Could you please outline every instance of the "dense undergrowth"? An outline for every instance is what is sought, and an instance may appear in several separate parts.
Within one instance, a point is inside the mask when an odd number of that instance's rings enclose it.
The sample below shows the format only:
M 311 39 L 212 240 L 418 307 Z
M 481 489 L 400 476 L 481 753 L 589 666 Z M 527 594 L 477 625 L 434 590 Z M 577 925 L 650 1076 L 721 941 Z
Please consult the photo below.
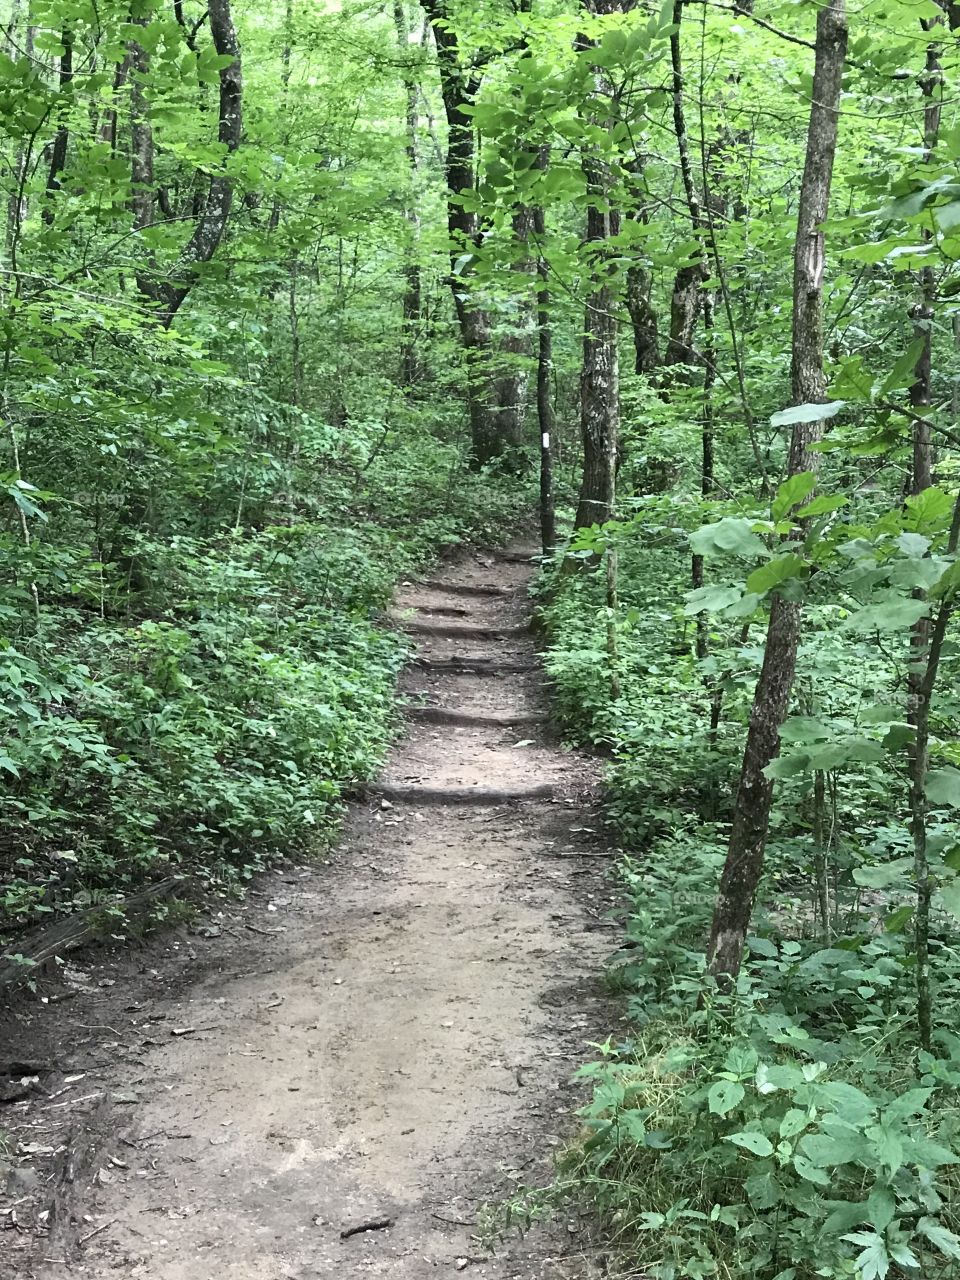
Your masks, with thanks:
M 188 525 L 134 538 L 111 567 L 96 555 L 97 530 L 87 530 L 85 551 L 63 549 L 65 516 L 56 515 L 33 550 L 32 582 L 7 589 L 5 614 L 18 625 L 0 655 L 0 691 L 8 726 L 3 758 L 7 816 L 0 865 L 0 931 L 15 943 L 20 931 L 60 912 L 100 905 L 117 926 L 124 894 L 173 875 L 196 880 L 209 888 L 234 888 L 278 855 L 321 849 L 335 831 L 343 795 L 372 775 L 393 732 L 395 677 L 405 655 L 402 640 L 378 619 L 398 578 L 461 542 L 503 536 L 524 485 L 468 472 L 459 447 L 421 429 L 386 437 L 381 423 L 350 435 L 349 453 L 330 431 L 286 476 L 263 474 L 278 461 L 266 452 L 246 490 L 257 511 L 201 531 Z M 22 547 L 7 547 L 8 578 L 24 572 Z M 35 586 L 42 603 L 38 615 L 21 608 Z
M 705 974 L 704 956 L 761 647 L 749 607 L 739 619 L 710 618 L 708 657 L 696 657 L 697 597 L 690 592 L 690 535 L 704 517 L 671 497 L 640 500 L 633 516 L 604 532 L 619 548 L 620 599 L 615 621 L 618 697 L 611 694 L 610 621 L 602 573 L 545 574 L 540 589 L 557 718 L 568 737 L 609 754 L 606 813 L 621 850 L 624 941 L 610 962 L 610 980 L 630 1008 L 630 1034 L 604 1044 L 582 1074 L 594 1091 L 582 1115 L 585 1137 L 567 1153 L 552 1191 L 518 1198 L 510 1210 L 523 1216 L 572 1195 L 593 1204 L 634 1275 L 809 1280 L 813 1277 L 954 1276 L 960 1266 L 957 1166 L 960 1155 L 960 1040 L 955 1023 L 960 981 L 960 942 L 952 867 L 960 866 L 960 828 L 945 803 L 931 811 L 931 842 L 941 868 L 933 918 L 934 1029 L 932 1053 L 917 1046 L 911 843 L 903 752 L 906 648 L 894 631 L 892 604 L 858 630 L 863 583 L 839 603 L 827 568 L 821 603 L 810 602 L 792 716 L 785 726 L 765 878 L 745 965 L 733 993 L 723 995 Z M 950 650 L 948 678 L 932 709 L 939 737 L 933 764 L 956 761 L 956 651 Z M 878 546 L 902 535 L 865 503 L 848 521 L 865 543 Z M 736 555 L 711 558 L 716 590 L 740 596 Z M 901 560 L 892 567 L 906 599 L 913 579 Z M 597 548 L 597 532 L 581 538 L 585 550 Z M 709 518 L 731 517 L 721 504 Z

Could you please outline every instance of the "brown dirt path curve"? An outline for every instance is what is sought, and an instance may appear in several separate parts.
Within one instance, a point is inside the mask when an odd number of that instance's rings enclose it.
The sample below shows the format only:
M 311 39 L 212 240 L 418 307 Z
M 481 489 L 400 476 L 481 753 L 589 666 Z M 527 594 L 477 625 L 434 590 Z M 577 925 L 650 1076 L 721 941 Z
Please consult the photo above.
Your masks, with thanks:
M 391 802 L 375 796 L 353 806 L 332 865 L 288 867 L 261 879 L 246 906 L 146 947 L 135 991 L 130 957 L 86 963 L 75 1002 L 21 1012 L 22 1041 L 56 1062 L 43 1085 L 56 1099 L 31 1098 L 0 1114 L 21 1144 L 52 1148 L 33 1183 L 37 1206 L 54 1202 L 54 1214 L 29 1224 L 50 1234 L 0 1232 L 0 1277 L 6 1280 L 126 1277 L 156 1280 L 313 1280 L 317 1277 L 375 1276 L 411 1280 L 461 1273 L 497 1280 L 591 1275 L 572 1223 L 507 1242 L 491 1257 L 475 1239 L 479 1207 L 509 1190 L 511 1169 L 530 1182 L 547 1177 L 552 1151 L 569 1136 L 577 1096 L 569 1077 L 609 1018 L 598 983 L 600 963 L 611 948 L 605 859 L 596 856 L 592 766 L 557 746 L 530 716 L 545 709 L 532 638 L 524 631 L 530 565 L 469 555 L 447 569 L 439 587 L 408 584 L 397 597 L 396 617 L 441 625 L 444 634 L 417 633 L 417 654 L 429 663 L 408 667 L 403 684 L 413 702 L 495 721 L 446 725 L 414 717 L 383 771 Z M 414 789 L 520 792 L 551 783 L 554 799 L 458 804 L 419 803 Z M 510 670 L 497 676 L 433 669 L 428 661 L 453 657 L 499 661 Z M 69 1194 L 51 1194 L 58 1147 Z M 457 587 L 508 587 L 507 595 L 466 594 Z M 485 629 L 483 637 L 449 634 L 460 626 Z M 57 1023 L 71 1023 L 76 1037 L 58 1040 Z M 392 1225 L 343 1235 L 381 1218 Z

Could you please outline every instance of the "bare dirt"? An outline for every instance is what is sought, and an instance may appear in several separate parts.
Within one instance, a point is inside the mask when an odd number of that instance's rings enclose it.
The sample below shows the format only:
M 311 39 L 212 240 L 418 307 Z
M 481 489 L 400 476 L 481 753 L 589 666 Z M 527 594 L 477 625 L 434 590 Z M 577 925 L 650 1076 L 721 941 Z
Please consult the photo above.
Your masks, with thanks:
M 508 1196 L 515 1185 L 548 1181 L 553 1155 L 573 1133 L 579 1093 L 571 1074 L 611 1023 L 599 971 L 614 942 L 606 858 L 597 834 L 592 765 L 551 741 L 533 641 L 526 629 L 530 564 L 474 555 L 447 568 L 440 587 L 409 584 L 396 599 L 395 622 L 415 622 L 418 657 L 403 679 L 414 712 L 382 775 L 383 787 L 352 806 L 337 853 L 322 865 L 291 865 L 259 878 L 247 900 L 166 932 L 140 949 L 85 953 L 44 1003 L 31 997 L 0 1021 L 0 1058 L 37 1072 L 37 1091 L 0 1109 L 10 1153 L 0 1164 L 0 1278 L 125 1277 L 164 1280 L 305 1280 L 358 1275 L 413 1280 L 462 1273 L 492 1280 L 575 1277 L 597 1274 L 574 1221 L 503 1239 L 491 1255 L 478 1235 L 484 1204 Z M 489 585 L 508 594 L 468 594 L 461 589 Z M 441 723 L 445 709 L 465 723 Z

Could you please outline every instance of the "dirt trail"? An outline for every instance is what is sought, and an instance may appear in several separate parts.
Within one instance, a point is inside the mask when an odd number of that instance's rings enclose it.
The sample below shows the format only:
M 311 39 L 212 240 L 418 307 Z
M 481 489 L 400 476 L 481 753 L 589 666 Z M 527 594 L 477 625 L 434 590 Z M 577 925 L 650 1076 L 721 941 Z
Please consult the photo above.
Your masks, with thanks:
M 290 868 L 262 879 L 245 907 L 165 941 L 166 957 L 147 952 L 136 1000 L 115 965 L 86 966 L 84 995 L 72 1005 L 34 1012 L 30 1035 L 40 1044 L 58 1020 L 85 1024 L 93 1032 L 58 1053 L 57 1074 L 44 1080 L 51 1091 L 73 1071 L 87 1074 L 64 1093 L 68 1109 L 79 1088 L 90 1097 L 67 1114 L 88 1133 L 89 1177 L 76 1173 L 69 1206 L 39 1250 L 2 1260 L 10 1233 L 0 1233 L 0 1277 L 148 1277 L 152 1280 L 304 1280 L 357 1275 L 414 1279 L 461 1272 L 490 1280 L 587 1275 L 572 1228 L 535 1233 L 488 1256 L 475 1239 L 478 1208 L 509 1189 L 508 1169 L 531 1181 L 545 1177 L 552 1151 L 571 1129 L 571 1072 L 603 1025 L 597 973 L 611 941 L 603 920 L 608 894 L 589 807 L 593 780 L 584 761 L 551 744 L 544 732 L 541 679 L 525 624 L 530 565 L 469 556 L 446 570 L 441 586 L 408 585 L 397 598 L 396 617 L 417 629 L 418 660 L 403 677 L 412 705 L 409 732 L 390 755 L 380 792 L 353 808 L 332 866 Z M 0 1117 L 21 1138 L 55 1146 L 56 1102 L 33 1100 Z M 385 1218 L 391 1226 L 343 1234 Z M 501 594 L 467 593 L 491 585 Z

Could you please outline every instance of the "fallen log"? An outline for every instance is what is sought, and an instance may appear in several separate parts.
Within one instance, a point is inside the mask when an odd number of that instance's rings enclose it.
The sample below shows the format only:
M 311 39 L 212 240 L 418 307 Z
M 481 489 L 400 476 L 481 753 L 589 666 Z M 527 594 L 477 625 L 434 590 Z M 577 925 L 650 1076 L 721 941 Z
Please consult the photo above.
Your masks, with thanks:
M 177 888 L 185 888 L 188 882 L 183 877 L 170 877 L 126 898 L 118 899 L 72 914 L 53 924 L 37 930 L 10 944 L 0 956 L 0 989 L 28 979 L 44 963 L 63 955 L 87 942 L 103 936 L 106 931 L 104 923 L 106 910 L 113 912 L 119 908 L 128 919 L 141 916 L 155 903 L 171 896 Z

